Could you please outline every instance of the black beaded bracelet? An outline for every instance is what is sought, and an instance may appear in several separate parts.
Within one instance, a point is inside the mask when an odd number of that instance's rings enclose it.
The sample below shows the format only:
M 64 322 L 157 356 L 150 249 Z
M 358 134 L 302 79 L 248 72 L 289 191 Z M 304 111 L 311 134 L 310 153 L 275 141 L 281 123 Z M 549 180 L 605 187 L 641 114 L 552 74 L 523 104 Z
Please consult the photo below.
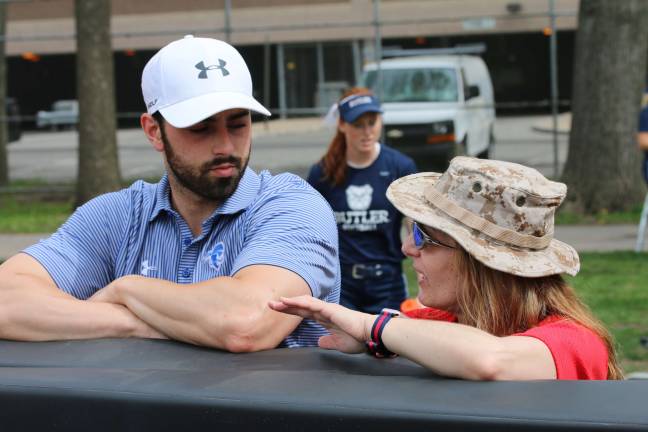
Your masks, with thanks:
M 371 333 L 371 340 L 366 342 L 368 353 L 378 358 L 390 358 L 398 356 L 385 347 L 382 341 L 382 334 L 384 329 L 387 324 L 394 316 L 398 316 L 398 314 L 396 313 L 384 311 L 377 316 L 372 326 Z

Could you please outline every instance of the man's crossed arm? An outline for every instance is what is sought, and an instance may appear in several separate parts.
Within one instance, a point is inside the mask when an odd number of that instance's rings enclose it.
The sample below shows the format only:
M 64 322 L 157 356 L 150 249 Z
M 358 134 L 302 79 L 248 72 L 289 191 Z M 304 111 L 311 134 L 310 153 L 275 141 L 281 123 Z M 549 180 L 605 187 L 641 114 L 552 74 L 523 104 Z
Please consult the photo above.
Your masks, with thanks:
M 284 296 L 311 294 L 308 284 L 296 274 L 280 267 L 261 265 L 248 266 L 232 277 L 221 277 L 198 283 L 186 285 L 176 284 L 168 281 L 137 276 L 127 276 L 117 279 L 86 301 L 77 299 L 60 290 L 43 266 L 28 254 L 18 254 L 0 266 L 0 338 L 33 341 L 114 337 L 173 338 L 191 343 L 239 352 L 275 348 L 299 323 L 301 319 L 280 314 L 267 308 L 268 301 Z

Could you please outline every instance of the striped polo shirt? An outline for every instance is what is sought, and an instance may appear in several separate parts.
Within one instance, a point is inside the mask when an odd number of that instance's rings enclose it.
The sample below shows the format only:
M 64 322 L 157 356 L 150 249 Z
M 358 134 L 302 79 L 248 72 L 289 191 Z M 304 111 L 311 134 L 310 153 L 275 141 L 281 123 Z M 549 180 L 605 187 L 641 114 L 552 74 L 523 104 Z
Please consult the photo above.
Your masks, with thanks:
M 134 274 L 186 284 L 202 281 L 221 276 L 232 276 L 244 267 L 252 265 L 272 265 L 288 269 L 302 277 L 310 287 L 313 296 L 335 304 L 339 301 L 340 283 L 337 231 L 334 217 L 328 204 L 309 184 L 293 174 L 272 175 L 266 171 L 257 174 L 248 167 L 236 190 L 202 225 L 201 235 L 194 237 L 187 223 L 171 206 L 169 182 L 166 174 L 157 185 L 138 181 L 126 189 L 100 196 L 79 207 L 68 220 L 50 237 L 24 250 L 44 266 L 60 289 L 80 299 L 86 299 L 112 281 L 122 276 Z M 281 347 L 317 346 L 318 337 L 326 333 L 323 327 L 311 320 L 305 320 L 282 342 Z

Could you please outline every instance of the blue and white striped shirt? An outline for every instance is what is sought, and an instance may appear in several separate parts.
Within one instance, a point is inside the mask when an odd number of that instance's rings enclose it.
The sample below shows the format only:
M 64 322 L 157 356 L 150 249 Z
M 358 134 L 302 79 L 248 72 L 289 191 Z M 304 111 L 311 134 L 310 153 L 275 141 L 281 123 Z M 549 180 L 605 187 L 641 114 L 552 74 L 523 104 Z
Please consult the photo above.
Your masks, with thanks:
M 202 233 L 195 239 L 186 221 L 171 207 L 168 180 L 165 175 L 157 185 L 138 181 L 126 189 L 97 197 L 79 208 L 52 236 L 24 250 L 45 267 L 60 289 L 80 299 L 86 299 L 112 281 L 124 275 L 136 274 L 187 284 L 222 276 L 231 276 L 246 266 L 264 264 L 285 268 L 301 276 L 308 284 L 314 297 L 335 303 L 339 301 L 340 280 L 336 223 L 329 205 L 311 186 L 297 176 L 290 174 L 272 175 L 266 171 L 257 174 L 248 167 L 235 192 L 202 225 Z M 315 321 L 305 320 L 279 345 L 286 347 L 316 346 L 318 337 L 326 333 Z

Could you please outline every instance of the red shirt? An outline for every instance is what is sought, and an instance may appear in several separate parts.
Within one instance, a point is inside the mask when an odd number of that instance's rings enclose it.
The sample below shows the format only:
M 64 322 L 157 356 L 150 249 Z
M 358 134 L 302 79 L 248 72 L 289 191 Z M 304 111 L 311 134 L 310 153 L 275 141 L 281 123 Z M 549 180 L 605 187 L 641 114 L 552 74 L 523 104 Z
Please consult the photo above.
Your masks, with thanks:
M 549 349 L 552 355 L 556 369 L 557 379 L 566 380 L 606 380 L 608 375 L 608 352 L 603 340 L 591 330 L 581 325 L 558 316 L 549 316 L 536 326 L 524 332 L 514 334 L 514 336 L 524 336 L 533 337 L 543 342 Z M 448 312 L 432 308 L 422 308 L 404 312 L 409 318 L 428 319 L 452 322 L 457 322 L 456 316 Z
M 530 336 L 542 341 L 549 349 L 553 357 L 556 368 L 557 379 L 568 380 L 606 380 L 608 376 L 608 351 L 602 339 L 592 331 L 581 325 L 558 316 L 549 316 L 534 327 L 515 336 Z

